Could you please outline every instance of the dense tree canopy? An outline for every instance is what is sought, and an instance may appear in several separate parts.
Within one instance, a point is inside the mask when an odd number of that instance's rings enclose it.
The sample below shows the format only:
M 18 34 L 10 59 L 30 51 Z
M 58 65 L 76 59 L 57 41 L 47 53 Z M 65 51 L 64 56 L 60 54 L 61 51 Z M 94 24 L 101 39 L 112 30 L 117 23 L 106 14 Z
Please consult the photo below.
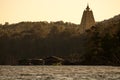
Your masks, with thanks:
M 22 22 L 14 24 L 10 24 L 6 23 L 5 25 L 0 25 L 0 64 L 18 64 L 14 62 L 20 59 L 39 58 L 43 58 L 49 56 L 57 56 L 61 57 L 74 64 L 78 64 L 101 65 L 119 65 L 120 63 L 120 15 L 119 15 L 112 18 L 111 19 L 96 23 L 96 25 L 91 27 L 92 28 L 83 33 L 82 28 L 78 25 L 71 23 L 67 23 L 69 22 L 64 23 L 63 21 L 51 22 L 50 23 L 43 21 L 45 22 Z

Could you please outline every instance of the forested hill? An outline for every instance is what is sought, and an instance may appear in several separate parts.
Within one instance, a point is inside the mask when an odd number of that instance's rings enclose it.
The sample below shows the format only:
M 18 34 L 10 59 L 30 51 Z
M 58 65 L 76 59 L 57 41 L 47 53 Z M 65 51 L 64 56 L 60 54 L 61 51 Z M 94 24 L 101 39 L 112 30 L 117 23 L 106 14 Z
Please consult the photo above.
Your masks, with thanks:
M 67 23 L 69 22 L 64 23 L 63 21 L 53 22 L 47 23 L 49 22 L 23 22 L 15 24 L 10 24 L 0 25 L 0 64 L 12 64 L 11 61 L 12 58 L 14 62 L 20 59 L 40 58 L 42 58 L 48 56 L 56 56 L 61 57 L 70 61 L 76 64 L 92 64 L 97 65 L 95 64 L 108 65 L 115 65 L 120 64 L 120 19 L 120 15 L 119 15 L 112 18 L 111 19 L 96 23 L 96 25 L 94 26 L 92 26 L 92 28 L 83 33 L 81 33 L 82 28 L 78 25 L 71 23 Z
M 72 32 L 74 36 L 74 34 L 79 27 L 80 26 L 69 22 L 64 23 L 63 21 L 51 22 L 49 23 L 45 21 L 42 22 L 22 22 L 15 24 L 10 24 L 10 25 L 6 23 L 5 25 L 0 25 L 0 34 L 1 32 L 0 36 L 3 37 L 1 36 L 6 36 L 10 38 L 22 38 L 26 36 L 28 36 L 33 37 L 33 36 L 37 38 L 44 38 L 52 36 L 52 34 L 56 34 L 56 36 L 58 32 L 59 34 L 63 32 L 68 32 L 68 34 L 72 34 Z
M 63 21 L 58 21 L 56 22 L 49 22 L 51 23 L 45 22 L 22 22 L 15 24 L 10 24 L 1 25 L 0 28 L 0 56 L 1 58 L 0 63 L 6 63 L 4 64 L 10 63 L 6 61 L 10 61 L 8 60 L 12 58 L 12 59 L 16 58 L 17 59 L 22 59 L 35 58 L 39 58 L 49 56 L 62 56 L 66 55 L 66 56 L 76 51 L 78 51 L 80 44 L 77 44 L 81 41 L 79 40 L 80 32 L 80 25 L 78 25 L 71 23 L 67 23 L 69 22 L 64 23 Z
M 102 64 L 107 65 L 120 65 L 120 15 L 118 15 L 108 20 L 103 21 L 98 23 L 89 30 L 87 30 L 85 35 L 87 39 L 85 46 L 86 46 L 86 49 L 84 57 L 85 58 L 85 62 L 82 63 L 89 64 L 100 64 L 104 65 Z

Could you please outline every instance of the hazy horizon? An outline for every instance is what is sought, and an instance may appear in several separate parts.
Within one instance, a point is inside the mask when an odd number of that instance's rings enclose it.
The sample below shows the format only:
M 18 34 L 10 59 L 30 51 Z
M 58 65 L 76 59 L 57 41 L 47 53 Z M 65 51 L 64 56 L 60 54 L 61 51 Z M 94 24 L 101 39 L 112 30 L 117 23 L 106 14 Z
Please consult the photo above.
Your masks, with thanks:
M 1 12 L 0 19 L 0 23 L 4 24 L 5 22 L 14 23 L 20 22 L 23 21 L 49 21 L 47 22 L 54 21 L 59 21 L 61 20 L 66 22 L 70 22 L 78 24 L 80 24 L 81 19 L 83 12 L 87 5 L 88 2 L 89 4 L 89 5 L 93 12 L 95 19 L 95 21 L 100 21 L 111 18 L 112 17 L 119 14 L 120 10 L 120 0 L 115 0 L 117 1 L 111 0 L 78 0 L 45 0 L 0 0 L 0 8 Z

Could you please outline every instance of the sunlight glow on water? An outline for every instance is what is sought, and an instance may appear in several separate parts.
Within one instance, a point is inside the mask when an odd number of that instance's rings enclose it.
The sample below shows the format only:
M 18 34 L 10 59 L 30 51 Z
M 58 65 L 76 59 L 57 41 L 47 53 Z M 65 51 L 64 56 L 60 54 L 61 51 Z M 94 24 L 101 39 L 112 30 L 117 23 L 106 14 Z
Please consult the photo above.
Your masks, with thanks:
M 120 80 L 120 67 L 116 67 L 104 66 L 0 66 L 0 80 Z

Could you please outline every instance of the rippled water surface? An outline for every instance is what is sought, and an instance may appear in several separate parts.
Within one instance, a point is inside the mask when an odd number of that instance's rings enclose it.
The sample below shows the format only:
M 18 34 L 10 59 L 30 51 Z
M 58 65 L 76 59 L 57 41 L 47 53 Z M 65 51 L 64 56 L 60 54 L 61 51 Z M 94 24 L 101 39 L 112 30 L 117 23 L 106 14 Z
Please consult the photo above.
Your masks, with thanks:
M 0 66 L 0 80 L 120 80 L 120 67 L 116 67 L 104 66 Z

